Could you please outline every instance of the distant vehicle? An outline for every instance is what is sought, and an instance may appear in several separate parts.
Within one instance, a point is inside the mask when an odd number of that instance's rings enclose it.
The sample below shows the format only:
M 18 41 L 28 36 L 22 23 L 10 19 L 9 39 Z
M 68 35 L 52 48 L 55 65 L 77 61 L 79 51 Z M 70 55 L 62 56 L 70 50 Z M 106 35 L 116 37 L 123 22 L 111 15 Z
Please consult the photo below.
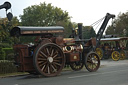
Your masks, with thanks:
M 107 59 L 111 56 L 113 60 L 117 61 L 117 60 L 121 59 L 121 60 L 126 58 L 126 46 L 128 41 L 128 37 L 121 37 L 117 38 L 101 38 L 100 44 L 98 48 L 97 47 L 96 51 L 99 55 L 101 60 L 102 59 Z

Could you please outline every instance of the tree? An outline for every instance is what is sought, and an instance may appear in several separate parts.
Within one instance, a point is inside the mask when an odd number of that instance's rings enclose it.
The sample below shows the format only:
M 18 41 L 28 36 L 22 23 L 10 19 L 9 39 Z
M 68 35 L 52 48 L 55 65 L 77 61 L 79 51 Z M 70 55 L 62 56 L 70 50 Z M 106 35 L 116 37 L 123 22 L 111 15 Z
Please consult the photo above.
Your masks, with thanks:
M 18 21 L 17 17 L 13 17 L 12 21 L 10 22 L 9 23 L 7 18 L 0 18 L 0 44 L 5 44 L 6 43 L 10 44 L 10 47 L 12 45 L 14 41 L 13 42 L 14 38 L 12 37 L 10 37 L 10 30 L 14 27 L 18 25 L 19 25 L 19 19 Z
M 107 28 L 106 33 L 107 35 L 111 35 L 124 36 L 128 36 L 128 12 L 124 13 L 119 13 L 118 17 L 114 20 L 114 24 L 111 25 Z M 114 25 L 114 26 L 113 27 L 113 25 Z
M 96 34 L 93 28 L 94 27 L 88 26 L 84 26 L 83 29 L 83 38 L 85 39 L 89 39 L 93 37 L 96 37 Z
M 24 26 L 63 26 L 65 28 L 65 32 L 64 37 L 68 37 L 71 33 L 72 27 L 73 26 L 70 20 L 71 16 L 70 18 L 68 12 L 64 11 L 60 8 L 52 6 L 51 3 L 47 4 L 44 2 L 45 3 L 41 3 L 38 5 L 33 5 L 28 7 L 24 9 L 23 14 L 24 15 L 20 15 L 21 20 L 21 24 Z M 25 43 L 34 41 L 34 37 L 30 37 L 27 39 L 23 37 L 21 37 L 21 41 Z
M 1 46 L 0 49 L 0 60 L 4 60 L 5 58 L 5 53 L 2 48 Z
M 60 8 L 52 6 L 51 3 L 47 4 L 45 2 L 43 3 L 38 4 L 40 5 L 36 5 L 30 6 L 25 9 L 24 8 L 23 15 L 20 16 L 22 25 L 27 26 L 51 26 L 56 25 L 59 21 L 63 21 L 65 22 L 69 20 L 70 18 L 68 14 L 68 12 L 64 11 Z

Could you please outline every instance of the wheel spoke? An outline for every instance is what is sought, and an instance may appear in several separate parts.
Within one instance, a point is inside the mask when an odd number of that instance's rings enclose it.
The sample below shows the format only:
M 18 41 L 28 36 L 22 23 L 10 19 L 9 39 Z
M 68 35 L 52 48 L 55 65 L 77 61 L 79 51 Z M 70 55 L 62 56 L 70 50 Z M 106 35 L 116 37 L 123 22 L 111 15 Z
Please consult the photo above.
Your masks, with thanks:
M 49 56 L 50 54 L 50 53 L 47 47 L 46 50 L 48 54 Z
M 61 64 L 54 62 L 53 63 L 59 66 L 61 66 Z
M 39 63 L 40 68 L 41 67 L 46 64 L 47 64 L 47 60 L 46 62 L 43 62 Z M 41 63 L 42 63 L 42 64 L 41 65 Z
M 60 60 L 54 60 L 56 59 L 52 60 L 55 62 L 60 62 Z
M 87 63 L 92 63 L 92 60 L 87 60 Z
M 43 56 L 47 58 L 47 57 L 41 50 L 40 52 Z
M 56 72 L 57 71 L 52 64 L 51 66 L 53 70 L 53 72 Z
M 95 69 L 94 64 L 93 62 L 92 67 L 93 71 Z
M 56 64 L 52 63 L 53 66 L 57 69 L 57 68 Z
M 56 58 L 58 54 L 58 53 L 54 55 L 53 58 Z
M 50 57 L 51 56 L 53 56 L 54 49 L 52 49 Z
M 48 74 L 50 74 L 50 67 L 48 65 Z
M 61 59 L 63 57 L 56 57 L 53 59 Z
M 48 65 L 46 64 L 43 72 L 45 72 L 46 74 L 48 67 Z
M 43 62 L 43 61 L 39 61 L 38 64 L 44 63 Z
M 91 68 L 93 71 L 93 64 L 91 64 Z
M 94 63 L 95 67 L 97 67 L 97 65 L 98 64 Z
M 46 61 L 48 59 L 38 58 L 38 61 Z
M 53 50 L 55 51 L 53 55 L 58 54 L 58 51 L 57 50 Z
M 44 65 L 41 70 L 42 72 L 44 70 L 45 66 L 46 65 Z

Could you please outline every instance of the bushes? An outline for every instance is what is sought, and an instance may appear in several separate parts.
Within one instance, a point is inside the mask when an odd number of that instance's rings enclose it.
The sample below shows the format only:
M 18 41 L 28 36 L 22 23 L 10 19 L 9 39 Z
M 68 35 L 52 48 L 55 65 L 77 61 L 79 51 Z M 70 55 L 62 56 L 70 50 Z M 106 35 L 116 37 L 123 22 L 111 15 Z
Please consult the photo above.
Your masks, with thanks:
M 0 47 L 4 48 L 8 48 L 13 47 L 8 43 L 0 43 Z
M 1 46 L 0 49 L 0 60 L 4 60 L 5 58 L 5 52 L 2 48 Z
M 3 48 L 3 50 L 5 53 L 5 60 L 13 60 L 14 56 L 14 53 L 13 48 Z
M 0 63 L 0 74 L 11 73 L 17 72 L 17 69 L 13 63 L 13 62 L 6 60 L 1 60 Z
M 4 48 L 0 47 L 0 74 L 10 73 L 17 72 L 17 70 L 15 66 L 12 61 L 13 61 L 14 56 L 14 52 L 12 48 Z

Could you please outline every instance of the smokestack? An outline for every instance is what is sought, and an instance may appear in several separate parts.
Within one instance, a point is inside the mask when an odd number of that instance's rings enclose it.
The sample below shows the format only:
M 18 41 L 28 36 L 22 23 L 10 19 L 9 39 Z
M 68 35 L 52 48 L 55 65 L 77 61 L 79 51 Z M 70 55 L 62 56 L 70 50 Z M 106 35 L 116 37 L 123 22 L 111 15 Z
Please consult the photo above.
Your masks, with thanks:
M 82 39 L 82 23 L 78 23 L 78 34 L 80 39 Z

